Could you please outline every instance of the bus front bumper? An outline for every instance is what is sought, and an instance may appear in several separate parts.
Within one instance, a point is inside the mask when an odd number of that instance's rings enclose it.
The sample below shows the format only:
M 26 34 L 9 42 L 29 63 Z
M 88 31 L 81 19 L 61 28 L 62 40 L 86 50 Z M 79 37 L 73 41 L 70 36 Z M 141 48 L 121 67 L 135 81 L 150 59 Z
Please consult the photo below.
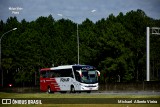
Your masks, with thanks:
M 81 90 L 84 91 L 93 91 L 91 90 L 95 91 L 98 90 L 98 86 L 94 87 L 81 86 Z

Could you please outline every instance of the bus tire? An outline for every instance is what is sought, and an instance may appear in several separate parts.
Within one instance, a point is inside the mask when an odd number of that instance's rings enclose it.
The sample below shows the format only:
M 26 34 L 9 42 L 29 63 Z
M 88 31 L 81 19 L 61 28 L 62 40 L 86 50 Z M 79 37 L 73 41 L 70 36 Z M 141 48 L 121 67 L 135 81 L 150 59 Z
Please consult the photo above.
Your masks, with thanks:
M 48 86 L 47 92 L 48 94 L 52 93 L 50 86 Z
M 73 93 L 75 93 L 75 89 L 73 85 L 72 84 L 70 92 Z
M 87 93 L 91 93 L 91 91 L 87 91 Z

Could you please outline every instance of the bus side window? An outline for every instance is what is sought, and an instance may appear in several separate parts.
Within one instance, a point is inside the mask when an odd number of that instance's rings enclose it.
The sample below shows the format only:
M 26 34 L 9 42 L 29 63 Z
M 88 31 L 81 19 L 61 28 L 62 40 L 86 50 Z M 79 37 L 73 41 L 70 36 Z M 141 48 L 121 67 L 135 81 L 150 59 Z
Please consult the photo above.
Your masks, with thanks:
M 46 71 L 46 78 L 49 78 L 50 76 L 50 71 Z
M 70 75 L 71 78 L 74 78 L 72 72 Z
M 80 82 L 81 80 L 80 74 L 77 72 L 75 72 L 75 79 Z
M 46 76 L 44 75 L 41 77 L 46 78 Z
M 52 72 L 51 70 L 52 78 L 55 77 L 60 77 L 60 73 L 59 70 L 53 70 Z
M 50 78 L 54 78 L 54 73 L 52 73 L 54 72 L 50 73 Z
M 47 77 L 46 76 L 46 71 L 41 71 L 40 77 L 41 76 L 43 78 Z
M 80 82 L 81 80 L 80 75 L 78 74 L 76 74 L 76 80 Z
M 42 72 L 40 75 L 40 78 L 43 78 Z
M 52 78 L 56 77 L 55 73 L 52 69 L 50 72 L 50 77 Z

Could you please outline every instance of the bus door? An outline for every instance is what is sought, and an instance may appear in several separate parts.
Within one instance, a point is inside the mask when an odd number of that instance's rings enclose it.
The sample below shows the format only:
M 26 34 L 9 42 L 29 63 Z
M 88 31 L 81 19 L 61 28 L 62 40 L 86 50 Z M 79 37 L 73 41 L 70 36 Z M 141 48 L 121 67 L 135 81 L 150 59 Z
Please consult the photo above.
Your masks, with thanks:
M 41 71 L 40 74 L 40 90 L 45 91 L 47 90 L 46 85 L 46 78 L 45 80 L 46 76 L 46 71 Z

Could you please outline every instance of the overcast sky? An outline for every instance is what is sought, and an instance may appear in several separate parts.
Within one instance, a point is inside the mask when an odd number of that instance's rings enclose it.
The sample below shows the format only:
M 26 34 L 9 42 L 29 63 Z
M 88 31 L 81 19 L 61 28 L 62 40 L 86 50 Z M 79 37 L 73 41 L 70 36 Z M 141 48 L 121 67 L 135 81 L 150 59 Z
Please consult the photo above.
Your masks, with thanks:
M 62 18 L 66 18 L 70 19 L 75 22 L 80 23 L 86 19 L 87 18 L 88 18 L 94 22 L 95 22 L 103 18 L 107 18 L 110 14 L 114 14 L 116 17 L 121 11 L 125 14 L 130 11 L 140 9 L 144 11 L 147 15 L 147 16 L 151 17 L 155 19 L 160 19 L 160 0 L 0 0 L 0 20 L 6 21 L 8 17 L 12 16 L 16 16 L 19 21 L 23 19 L 30 21 L 36 20 L 38 17 L 43 16 L 47 16 L 51 14 L 55 20 L 58 20 Z

